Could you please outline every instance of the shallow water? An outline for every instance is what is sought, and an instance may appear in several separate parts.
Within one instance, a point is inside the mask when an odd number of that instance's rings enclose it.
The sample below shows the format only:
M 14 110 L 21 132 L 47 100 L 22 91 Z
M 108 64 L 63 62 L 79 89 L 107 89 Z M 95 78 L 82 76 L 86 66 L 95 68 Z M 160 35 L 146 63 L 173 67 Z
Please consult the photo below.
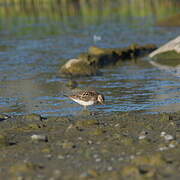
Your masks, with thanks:
M 153 14 L 152 12 L 147 15 L 132 15 L 131 12 L 123 15 L 115 12 L 110 12 L 111 16 L 106 17 L 105 15 L 97 14 L 91 17 L 84 15 L 65 16 L 65 20 L 54 17 L 42 16 L 37 18 L 36 12 L 32 12 L 31 15 L 23 16 L 17 15 L 13 23 L 13 15 L 8 17 L 5 24 L 4 16 L 1 18 L 0 47 L 0 112 L 6 113 L 12 115 L 32 113 L 37 113 L 44 116 L 57 115 L 69 115 L 81 113 L 82 107 L 63 96 L 64 92 L 72 92 L 65 86 L 69 79 L 60 77 L 57 72 L 66 59 L 73 58 L 83 52 L 87 51 L 89 47 L 94 45 L 107 48 L 118 47 L 125 47 L 133 43 L 145 44 L 152 43 L 160 45 L 179 35 L 180 28 L 168 28 L 155 26 L 156 20 L 160 17 L 167 17 L 163 14 Z M 156 113 L 160 111 L 171 112 L 180 110 L 180 78 L 168 72 L 162 71 L 152 66 L 146 58 L 118 64 L 117 66 L 109 67 L 102 69 L 103 75 L 99 76 L 76 78 L 79 88 L 94 88 L 105 95 L 106 99 L 106 105 L 91 107 L 89 108 L 95 111 L 105 112 L 118 111 L 130 111 L 139 110 Z

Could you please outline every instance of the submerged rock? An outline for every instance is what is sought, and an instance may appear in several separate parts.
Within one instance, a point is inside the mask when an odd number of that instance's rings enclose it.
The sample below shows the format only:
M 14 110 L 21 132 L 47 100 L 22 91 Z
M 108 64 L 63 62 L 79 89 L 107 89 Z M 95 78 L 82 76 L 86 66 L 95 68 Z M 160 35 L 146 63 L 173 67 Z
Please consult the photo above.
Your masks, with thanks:
M 150 44 L 142 46 L 134 44 L 130 46 L 125 48 L 101 48 L 93 46 L 89 48 L 89 49 L 87 53 L 80 54 L 78 58 L 74 59 L 70 59 L 67 63 L 62 66 L 60 70 L 60 73 L 65 75 L 68 76 L 88 76 L 95 75 L 99 73 L 99 69 L 106 66 L 114 64 L 120 60 L 122 60 L 121 61 L 129 59 L 128 60 L 143 56 L 156 49 L 156 46 Z
M 83 60 L 79 58 L 80 59 L 70 59 L 66 64 L 62 66 L 60 71 L 62 72 L 60 73 L 70 76 L 79 76 L 83 75 L 88 76 L 97 74 L 97 72 L 98 72 L 96 67 L 92 65 L 88 64 L 88 62 Z
M 169 71 L 167 72 L 172 72 L 173 74 L 178 75 L 180 74 L 180 36 L 178 36 L 178 37 L 162 46 L 156 50 L 149 54 L 149 57 L 153 59 L 149 62 L 153 65 L 162 70 Z
M 166 58 L 179 59 L 180 61 L 180 36 L 178 36 L 178 37 L 174 39 L 162 46 L 148 55 L 152 58 L 156 56 L 156 58 L 164 58 L 168 59 Z

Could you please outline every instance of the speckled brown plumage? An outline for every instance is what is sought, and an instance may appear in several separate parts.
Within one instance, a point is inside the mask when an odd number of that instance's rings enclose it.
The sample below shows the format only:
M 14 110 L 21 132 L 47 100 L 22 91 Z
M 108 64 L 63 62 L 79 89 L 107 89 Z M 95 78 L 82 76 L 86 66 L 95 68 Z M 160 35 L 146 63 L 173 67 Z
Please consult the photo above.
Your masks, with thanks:
M 84 106 L 87 106 L 100 103 L 101 104 L 105 103 L 104 102 L 104 96 L 101 94 L 95 91 L 82 91 L 78 93 L 70 96 L 68 97 L 70 98 L 76 102 Z

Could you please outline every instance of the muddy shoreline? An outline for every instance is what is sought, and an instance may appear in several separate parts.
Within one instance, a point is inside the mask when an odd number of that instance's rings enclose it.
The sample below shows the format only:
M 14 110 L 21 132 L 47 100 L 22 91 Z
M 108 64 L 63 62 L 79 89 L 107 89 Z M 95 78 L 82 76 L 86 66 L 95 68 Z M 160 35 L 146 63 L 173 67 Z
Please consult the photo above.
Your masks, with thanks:
M 0 150 L 1 154 L 0 163 L 0 179 L 79 179 L 128 179 L 142 179 L 146 178 L 155 179 L 178 179 L 180 176 L 179 172 L 180 168 L 180 153 L 179 149 L 180 135 L 179 127 L 180 123 L 180 112 L 176 113 L 151 115 L 140 112 L 96 114 L 96 113 L 83 112 L 79 116 L 63 117 L 53 117 L 43 118 L 38 115 L 33 114 L 29 115 L 12 117 L 0 122 Z

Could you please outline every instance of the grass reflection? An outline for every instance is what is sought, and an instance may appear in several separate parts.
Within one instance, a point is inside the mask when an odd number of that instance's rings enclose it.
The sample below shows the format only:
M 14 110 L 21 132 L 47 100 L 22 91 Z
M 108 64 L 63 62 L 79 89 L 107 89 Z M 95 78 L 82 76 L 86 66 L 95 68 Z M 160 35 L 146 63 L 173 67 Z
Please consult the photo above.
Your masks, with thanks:
M 63 25 L 67 25 L 73 28 L 76 28 L 76 23 L 74 23 L 74 17 L 78 17 L 79 23 L 83 26 L 95 24 L 99 24 L 99 22 L 107 21 L 111 21 L 113 16 L 118 21 L 125 21 L 132 22 L 134 17 L 141 17 L 154 16 L 158 20 L 172 15 L 176 15 L 179 11 L 180 5 L 179 1 L 175 0 L 127 0 L 117 0 L 113 1 L 107 0 L 0 0 L 0 31 L 7 32 L 12 32 L 16 35 L 21 35 L 31 33 L 35 30 L 37 34 L 41 34 L 43 28 L 43 33 L 48 33 L 49 35 L 53 35 L 58 34 L 63 32 Z
M 180 3 L 174 0 L 155 0 L 157 1 L 149 0 L 128 0 L 130 1 L 120 0 L 113 1 L 107 0 L 90 0 L 92 1 L 84 0 L 27 0 L 0 0 L 1 5 L 0 10 L 0 18 L 11 18 L 13 19 L 19 17 L 24 17 L 28 18 L 29 16 L 29 21 L 31 21 L 32 16 L 34 21 L 40 19 L 45 18 L 49 18 L 55 20 L 61 20 L 65 22 L 67 21 L 67 17 L 72 16 L 80 16 L 88 22 L 94 20 L 98 18 L 106 18 L 113 14 L 119 15 L 119 17 L 130 16 L 139 16 L 143 17 L 149 15 L 155 15 L 159 17 L 175 14 L 178 11 Z

